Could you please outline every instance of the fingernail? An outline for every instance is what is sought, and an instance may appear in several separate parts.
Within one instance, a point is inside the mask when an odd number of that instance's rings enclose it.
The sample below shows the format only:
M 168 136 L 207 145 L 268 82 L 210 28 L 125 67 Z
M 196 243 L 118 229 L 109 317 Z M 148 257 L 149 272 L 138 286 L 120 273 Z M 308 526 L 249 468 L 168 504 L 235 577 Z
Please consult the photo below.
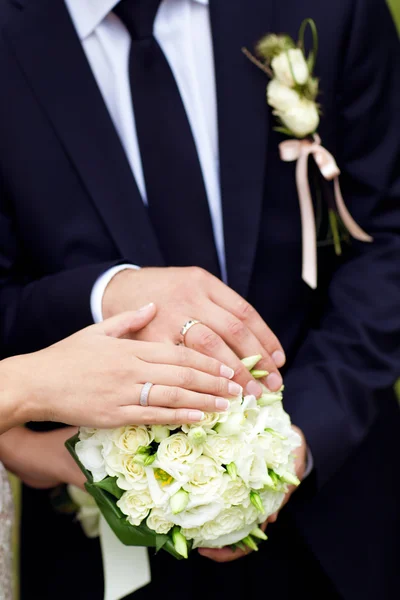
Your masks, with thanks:
M 272 358 L 277 367 L 279 368 L 283 366 L 285 364 L 286 360 L 285 354 L 281 351 L 277 350 L 272 354 Z
M 224 411 L 228 409 L 230 404 L 228 400 L 221 398 L 217 398 L 215 402 L 216 409 L 220 410 L 224 410 Z
M 253 380 L 249 381 L 246 387 L 246 391 L 248 395 L 253 395 L 257 397 L 259 397 L 260 396 L 262 392 L 262 388 L 260 384 Z
M 222 365 L 220 368 L 220 375 L 223 377 L 230 379 L 234 376 L 234 370 L 225 365 Z
M 201 411 L 198 410 L 188 411 L 188 419 L 191 421 L 198 422 L 204 419 L 204 413 Z
M 149 309 L 149 308 L 154 306 L 154 303 L 152 302 L 148 304 L 143 306 L 137 310 L 139 311 L 137 312 L 143 312 Z
M 237 396 L 242 393 L 242 388 L 238 383 L 230 381 L 228 385 L 228 391 L 231 396 Z
M 267 386 L 271 391 L 275 391 L 279 390 L 282 385 L 282 377 L 276 373 L 271 373 L 266 379 Z

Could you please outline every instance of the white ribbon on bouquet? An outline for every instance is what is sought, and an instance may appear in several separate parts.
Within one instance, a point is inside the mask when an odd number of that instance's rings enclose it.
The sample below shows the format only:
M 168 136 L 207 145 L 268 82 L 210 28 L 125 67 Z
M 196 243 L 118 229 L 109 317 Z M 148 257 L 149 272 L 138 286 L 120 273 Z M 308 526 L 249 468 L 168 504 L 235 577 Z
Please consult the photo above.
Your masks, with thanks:
M 74 486 L 68 486 L 68 491 L 72 499 L 79 507 L 77 517 L 86 535 L 91 538 L 100 537 L 102 555 L 104 579 L 104 600 L 121 600 L 151 582 L 151 574 L 147 548 L 123 545 L 111 529 L 101 513 L 92 497 L 86 492 Z

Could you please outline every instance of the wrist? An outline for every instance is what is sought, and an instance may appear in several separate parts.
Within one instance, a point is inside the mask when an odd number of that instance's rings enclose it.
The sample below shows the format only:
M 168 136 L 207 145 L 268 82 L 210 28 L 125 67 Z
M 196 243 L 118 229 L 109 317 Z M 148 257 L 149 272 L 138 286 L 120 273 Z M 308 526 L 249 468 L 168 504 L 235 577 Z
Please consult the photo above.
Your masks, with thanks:
M 12 426 L 20 425 L 30 421 L 42 421 L 51 420 L 51 410 L 45 383 L 41 374 L 43 370 L 38 363 L 37 358 L 43 354 L 45 350 L 21 356 L 17 356 L 4 360 L 1 364 L 1 372 L 4 372 L 6 391 L 9 396 L 12 409 Z M 47 371 L 44 376 L 49 377 L 49 373 Z
M 23 357 L 12 357 L 2 361 L 0 365 L 0 384 L 1 412 L 2 416 L 0 428 L 0 433 L 31 420 L 30 400 L 29 385 L 22 366 Z
M 141 269 L 127 268 L 114 275 L 105 288 L 101 304 L 103 319 L 107 319 L 127 310 L 133 310 L 136 308 L 131 304 L 129 307 L 126 301 L 127 296 L 133 300 L 131 292 L 136 281 L 137 284 L 138 275 L 141 271 Z

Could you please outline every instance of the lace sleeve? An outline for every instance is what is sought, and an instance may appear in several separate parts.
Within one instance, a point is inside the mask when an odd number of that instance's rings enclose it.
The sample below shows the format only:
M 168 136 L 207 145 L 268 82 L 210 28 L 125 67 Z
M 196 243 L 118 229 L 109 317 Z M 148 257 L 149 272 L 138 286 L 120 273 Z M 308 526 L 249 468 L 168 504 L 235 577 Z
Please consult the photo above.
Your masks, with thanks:
M 12 563 L 11 538 L 13 515 L 13 505 L 11 491 L 7 474 L 0 462 L 0 600 L 12 600 Z

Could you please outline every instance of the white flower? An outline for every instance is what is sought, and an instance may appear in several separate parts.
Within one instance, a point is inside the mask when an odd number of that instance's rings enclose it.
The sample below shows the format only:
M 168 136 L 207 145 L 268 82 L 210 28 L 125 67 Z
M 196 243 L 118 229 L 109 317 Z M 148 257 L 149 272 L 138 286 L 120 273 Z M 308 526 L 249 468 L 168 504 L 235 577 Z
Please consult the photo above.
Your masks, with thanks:
M 238 442 L 235 438 L 221 436 L 223 435 L 215 434 L 208 435 L 204 447 L 203 453 L 217 462 L 217 463 L 226 465 L 234 461 L 240 450 L 240 446 Z
M 86 440 L 92 437 L 98 430 L 95 428 L 84 427 L 80 427 L 79 432 L 79 439 L 82 441 Z
M 154 435 L 151 430 L 150 430 L 144 426 L 126 426 L 114 430 L 112 436 L 113 441 L 116 447 L 123 452 L 135 454 L 140 447 L 147 447 L 154 440 Z
M 315 132 L 319 124 L 319 116 L 317 107 L 315 102 L 302 98 L 294 105 L 285 111 L 276 111 L 276 115 L 280 118 L 286 128 L 298 138 L 303 138 Z
M 224 475 L 224 478 L 226 478 L 226 485 L 225 490 L 223 494 L 223 499 L 226 506 L 233 506 L 238 505 L 247 506 L 250 504 L 249 495 L 249 490 L 244 483 L 242 479 L 238 477 L 233 481 L 228 475 Z
M 91 472 L 94 482 L 102 481 L 107 475 L 103 453 L 103 444 L 105 440 L 95 434 L 85 440 L 77 442 L 75 446 L 75 451 L 80 461 L 85 468 Z
M 255 444 L 248 449 L 247 455 L 244 453 L 237 459 L 236 464 L 239 476 L 241 477 L 247 486 L 256 490 L 264 488 L 267 485 L 272 485 L 273 483 L 268 473 L 268 469 L 265 461 L 262 456 L 257 455 Z
M 150 514 L 147 519 L 146 523 L 148 527 L 154 531 L 159 534 L 167 534 L 173 526 L 173 523 L 167 520 L 165 516 L 164 511 L 157 508 L 153 508 Z
M 245 517 L 243 509 L 235 506 L 222 511 L 215 520 L 207 522 L 202 528 L 201 533 L 202 540 L 214 540 L 243 528 L 245 524 Z
M 146 518 L 153 506 L 153 502 L 148 489 L 140 490 L 130 490 L 125 492 L 117 502 L 117 505 L 120 509 L 127 517 L 128 522 L 133 525 L 136 526 L 140 525 L 142 521 Z
M 152 433 L 156 442 L 159 443 L 164 439 L 166 439 L 170 434 L 170 428 L 166 426 L 158 425 L 153 425 L 151 428 Z
M 219 435 L 224 436 L 231 436 L 240 434 L 242 432 L 245 422 L 245 418 L 243 413 L 241 410 L 236 412 L 232 412 L 226 416 L 224 420 L 219 422 L 215 429 Z
M 203 526 L 206 523 L 216 518 L 223 509 L 223 505 L 221 501 L 216 501 L 210 503 L 199 505 L 184 511 L 175 515 L 171 513 L 166 513 L 166 516 L 177 525 L 178 525 L 185 529 L 191 529 Z
M 187 540 L 190 540 L 200 536 L 201 528 L 199 527 L 194 527 L 192 528 L 183 528 L 182 527 L 181 532 Z
M 95 538 L 99 536 L 100 532 L 100 511 L 93 497 L 86 492 L 72 485 L 67 486 L 68 493 L 72 500 L 79 508 L 76 515 L 76 519 L 80 522 L 85 534 L 88 538 Z
M 199 425 L 205 430 L 209 430 L 213 428 L 218 422 L 220 417 L 220 413 L 204 413 L 204 417 L 200 424 L 196 423 L 190 424 L 182 424 L 182 431 L 188 434 L 191 429 L 200 427 Z
M 179 432 L 172 435 L 160 443 L 157 452 L 157 458 L 152 466 L 160 468 L 169 473 L 176 479 L 183 473 L 188 471 L 193 463 L 198 459 L 202 452 L 202 446 L 192 444 L 185 433 Z
M 196 461 L 189 472 L 187 473 L 188 481 L 183 487 L 191 496 L 192 503 L 200 501 L 194 499 L 194 496 L 202 496 L 206 499 L 201 501 L 202 503 L 209 502 L 221 495 L 226 480 L 223 477 L 224 469 L 213 460 L 206 456 L 200 456 Z
M 297 104 L 299 100 L 299 94 L 294 90 L 281 83 L 278 79 L 274 78 L 269 83 L 267 87 L 267 100 L 269 105 L 276 109 L 280 111 L 285 111 L 291 108 L 292 106 Z
M 117 484 L 119 488 L 124 490 L 141 489 L 147 487 L 147 480 L 144 467 L 135 461 L 135 455 L 131 454 L 121 454 L 114 446 L 109 453 L 105 455 L 105 461 L 107 473 L 111 476 L 117 476 Z
M 270 489 L 260 490 L 260 496 L 263 504 L 264 510 L 263 514 L 258 513 L 258 522 L 260 523 L 265 521 L 268 517 L 274 513 L 279 510 L 282 504 L 285 494 L 284 492 L 277 492 Z
M 279 54 L 279 55 L 272 59 L 271 65 L 275 75 L 281 83 L 289 87 L 293 87 L 296 85 L 304 85 L 307 81 L 309 77 L 309 70 L 302 50 L 297 48 L 293 48 Z
M 192 427 L 187 434 L 189 441 L 195 445 L 199 445 L 204 444 L 205 440 L 206 442 L 207 436 L 206 431 L 201 427 Z

